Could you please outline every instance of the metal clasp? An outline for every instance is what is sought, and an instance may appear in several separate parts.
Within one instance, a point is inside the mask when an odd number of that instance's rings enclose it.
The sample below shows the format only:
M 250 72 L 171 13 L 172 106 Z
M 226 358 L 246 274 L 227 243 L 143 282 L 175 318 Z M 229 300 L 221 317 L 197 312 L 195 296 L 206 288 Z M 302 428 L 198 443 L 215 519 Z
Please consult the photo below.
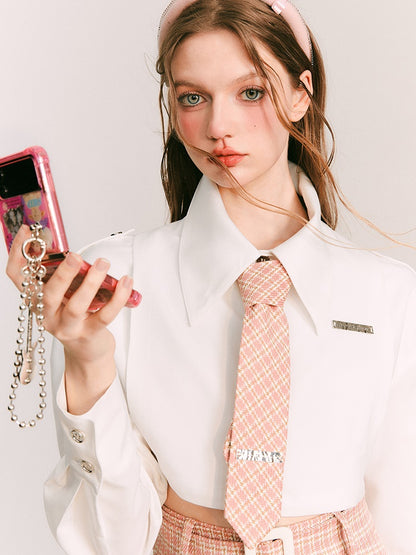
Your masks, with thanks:
M 40 263 L 45 255 L 46 251 L 46 242 L 40 237 L 40 233 L 43 228 L 37 221 L 36 223 L 31 225 L 30 228 L 32 232 L 32 236 L 23 243 L 22 248 L 22 253 L 24 257 L 28 262 L 33 264 Z M 28 253 L 28 248 L 34 244 L 38 244 L 40 248 L 40 253 L 37 255 Z
M 267 542 L 265 541 L 281 540 L 283 548 L 283 555 L 295 555 L 295 551 L 294 544 L 293 534 L 292 530 L 288 527 L 276 527 L 269 532 L 263 539 L 260 543 Z M 245 555 L 256 555 L 258 548 L 250 549 L 245 546 Z

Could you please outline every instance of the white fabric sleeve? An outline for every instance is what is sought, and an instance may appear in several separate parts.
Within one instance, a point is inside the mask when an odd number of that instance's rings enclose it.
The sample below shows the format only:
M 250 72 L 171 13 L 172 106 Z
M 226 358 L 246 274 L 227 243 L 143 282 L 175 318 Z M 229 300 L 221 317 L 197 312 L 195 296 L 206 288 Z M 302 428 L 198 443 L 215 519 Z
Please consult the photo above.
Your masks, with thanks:
M 131 555 L 151 553 L 161 522 L 161 508 L 166 492 L 166 484 L 158 469 L 158 465 L 145 442 L 131 421 L 118 375 L 108 390 L 87 413 L 80 416 L 69 414 L 66 410 L 66 397 L 63 377 L 57 395 L 56 424 L 62 458 L 45 485 L 44 494 L 46 513 L 50 527 L 60 545 L 68 555 Z
M 416 347 L 416 291 L 412 292 L 408 302 L 396 365 L 392 379 L 389 400 L 383 422 L 380 428 L 366 473 L 366 498 L 377 528 L 390 555 L 414 555 L 416 551 L 416 535 L 414 531 L 416 518 Z
M 73 415 L 67 412 L 64 378 L 64 354 L 62 345 L 57 341 L 53 342 L 51 365 L 53 389 L 56 393 L 55 416 L 57 435 L 61 459 L 44 486 L 45 510 L 51 530 L 60 545 L 68 555 L 147 555 L 151 552 L 161 524 L 161 505 L 165 501 L 167 485 L 157 462 L 139 431 L 131 420 L 123 387 L 126 382 L 126 368 L 130 331 L 130 309 L 123 309 L 110 328 L 116 340 L 115 360 L 118 371 L 115 379 L 110 387 L 88 412 L 82 415 Z M 132 236 L 123 234 L 99 242 L 91 246 L 82 256 L 91 262 L 100 255 L 112 260 L 111 274 L 118 278 L 125 273 L 131 273 L 131 252 Z

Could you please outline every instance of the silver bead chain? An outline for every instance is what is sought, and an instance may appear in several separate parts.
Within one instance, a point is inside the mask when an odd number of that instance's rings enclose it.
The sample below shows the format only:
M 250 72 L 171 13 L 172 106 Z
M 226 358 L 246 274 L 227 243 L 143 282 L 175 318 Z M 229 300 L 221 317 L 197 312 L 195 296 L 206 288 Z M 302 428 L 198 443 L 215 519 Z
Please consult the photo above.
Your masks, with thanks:
M 25 242 L 22 247 L 22 252 L 27 261 L 27 265 L 23 269 L 22 291 L 20 295 L 20 300 L 17 332 L 18 336 L 16 341 L 17 345 L 15 352 L 16 358 L 14 365 L 13 378 L 8 408 L 12 421 L 17 423 L 20 428 L 35 427 L 37 420 L 42 420 L 46 406 L 45 357 L 45 346 L 43 304 L 43 279 L 47 271 L 41 262 L 46 250 L 46 245 L 39 235 L 42 229 L 41 225 L 37 223 L 31 226 L 32 237 Z M 39 411 L 34 418 L 26 421 L 19 419 L 15 411 L 16 392 L 20 384 L 27 385 L 32 382 L 33 368 L 36 363 L 38 367 L 40 394 Z M 28 248 L 36 243 L 40 246 L 41 254 L 35 255 L 29 253 Z M 35 318 L 37 329 L 37 340 L 33 343 L 33 322 Z

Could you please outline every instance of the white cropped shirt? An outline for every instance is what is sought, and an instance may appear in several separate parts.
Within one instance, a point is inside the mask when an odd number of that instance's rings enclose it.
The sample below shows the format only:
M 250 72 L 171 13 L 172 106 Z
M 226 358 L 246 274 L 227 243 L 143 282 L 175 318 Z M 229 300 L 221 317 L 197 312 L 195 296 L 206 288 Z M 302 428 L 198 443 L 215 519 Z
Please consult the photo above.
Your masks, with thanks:
M 187 502 L 223 510 L 227 469 L 223 454 L 223 444 L 232 418 L 243 310 L 236 279 L 260 254 L 228 217 L 216 185 L 203 176 L 185 219 L 148 232 L 116 235 L 91 246 L 83 254 L 89 262 L 102 255 L 112 261 L 111 275 L 133 274 L 135 286 L 144 296 L 141 305 L 133 310 L 124 309 L 111 327 L 117 341 L 116 360 L 119 376 L 89 412 L 77 417 L 66 412 L 62 350 L 56 344 L 52 367 L 57 395 L 56 418 L 58 438 L 62 457 L 45 486 L 46 510 L 51 528 L 65 551 L 71 555 L 129 555 L 150 553 L 161 523 L 161 505 L 166 497 L 166 482 Z M 379 532 L 391 554 L 416 554 L 416 479 L 416 274 L 409 266 L 375 253 L 355 248 L 322 222 L 317 192 L 303 173 L 298 173 L 298 188 L 307 208 L 310 223 L 272 252 L 287 269 L 293 284 L 285 305 L 290 331 L 291 380 L 287 454 L 282 499 L 282 516 L 296 516 L 336 511 L 355 506 L 365 495 Z M 364 333 L 351 324 L 360 324 L 373 333 Z

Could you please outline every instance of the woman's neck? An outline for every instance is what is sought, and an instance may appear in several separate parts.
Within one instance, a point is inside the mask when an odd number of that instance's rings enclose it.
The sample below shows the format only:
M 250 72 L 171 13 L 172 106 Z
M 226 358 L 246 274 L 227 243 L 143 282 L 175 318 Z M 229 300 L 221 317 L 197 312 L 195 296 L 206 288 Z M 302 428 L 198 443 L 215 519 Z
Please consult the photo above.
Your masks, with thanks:
M 304 224 L 291 217 L 260 208 L 249 203 L 231 188 L 218 186 L 226 211 L 233 222 L 247 239 L 259 250 L 269 250 L 284 242 L 300 230 Z M 307 220 L 307 214 L 301 201 L 298 196 L 292 180 L 288 171 L 283 182 L 272 189 L 270 187 L 259 190 L 248 189 L 248 191 L 259 199 L 283 208 Z

